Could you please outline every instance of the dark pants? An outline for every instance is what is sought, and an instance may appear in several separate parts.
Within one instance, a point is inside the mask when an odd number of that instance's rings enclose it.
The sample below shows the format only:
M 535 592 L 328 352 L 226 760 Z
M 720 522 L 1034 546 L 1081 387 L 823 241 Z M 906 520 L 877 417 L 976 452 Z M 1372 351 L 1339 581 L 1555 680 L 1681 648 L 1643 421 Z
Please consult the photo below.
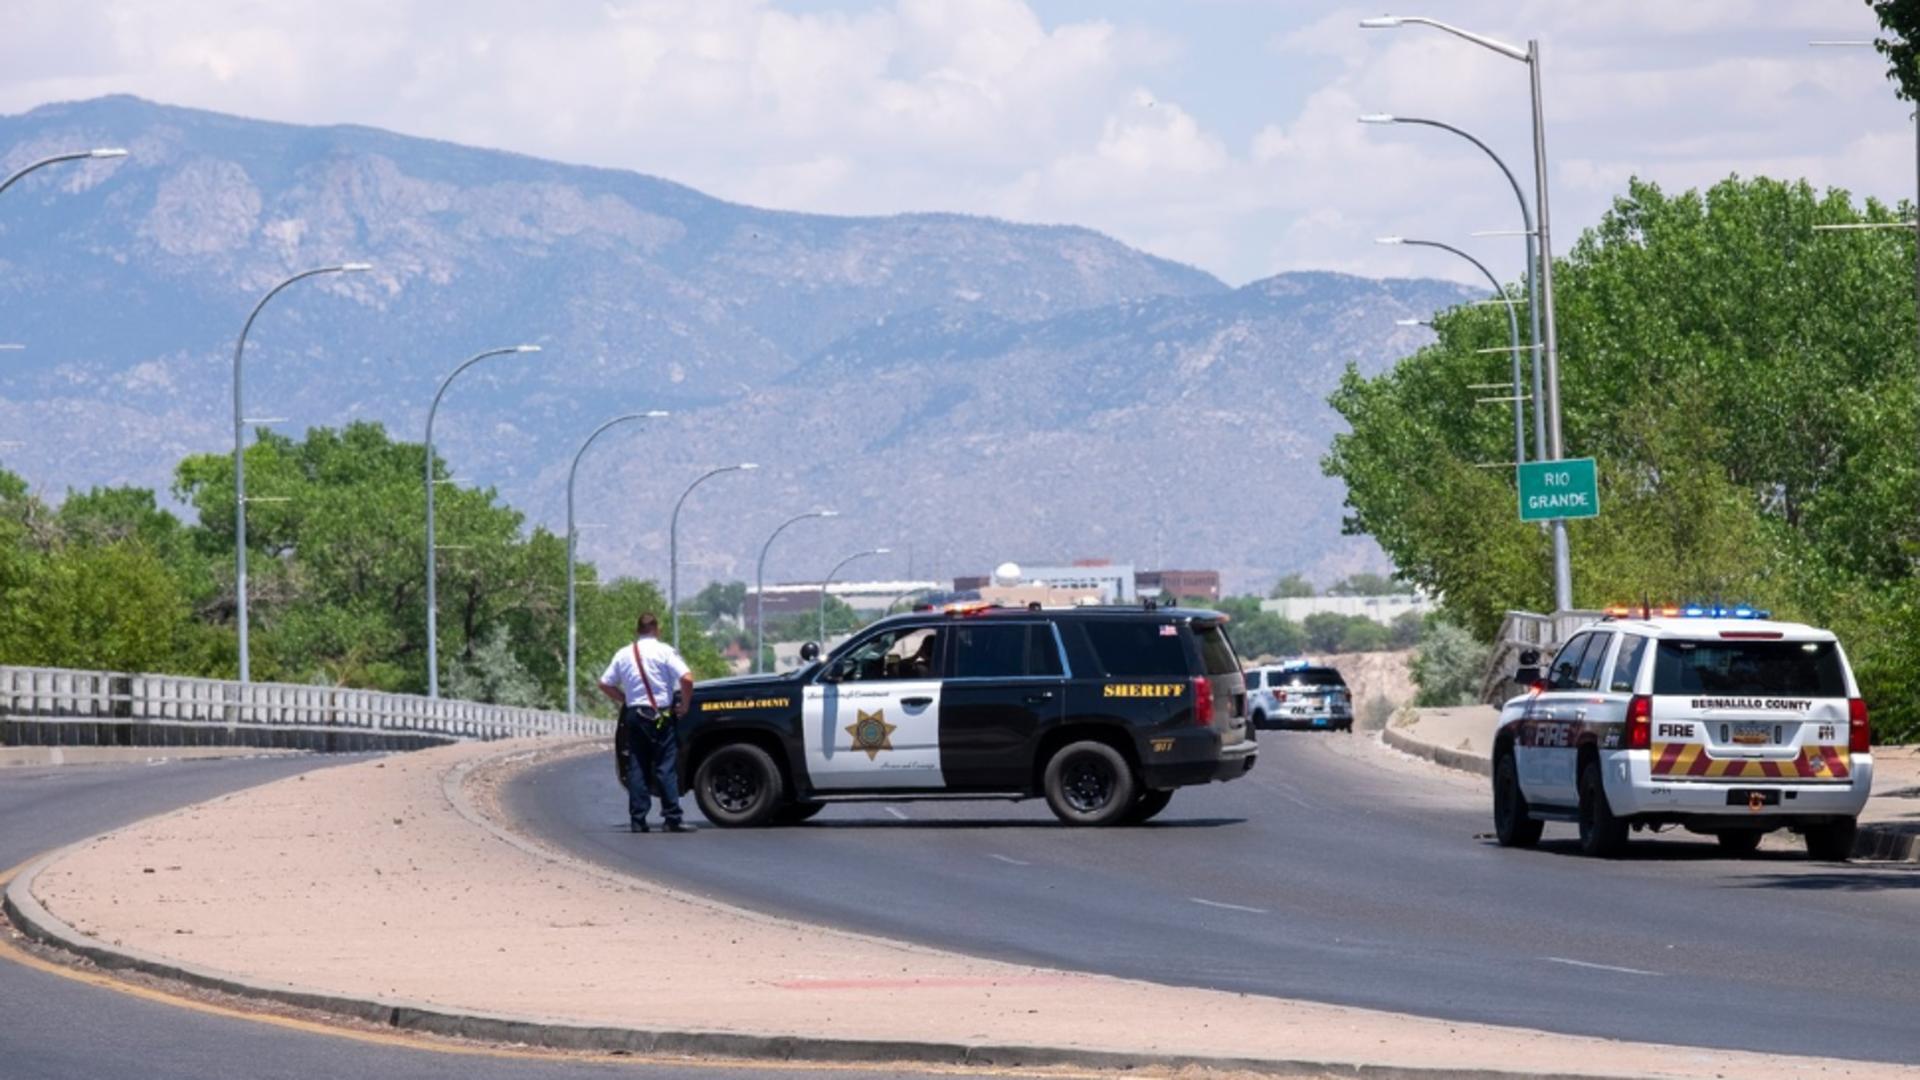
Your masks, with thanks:
M 648 711 L 625 706 L 621 713 L 620 723 L 627 728 L 628 767 L 627 776 L 630 821 L 637 824 L 645 822 L 650 806 L 650 794 L 659 795 L 664 821 L 672 823 L 682 820 L 677 770 L 677 726 L 671 713 L 663 714 L 661 723 L 647 717 Z

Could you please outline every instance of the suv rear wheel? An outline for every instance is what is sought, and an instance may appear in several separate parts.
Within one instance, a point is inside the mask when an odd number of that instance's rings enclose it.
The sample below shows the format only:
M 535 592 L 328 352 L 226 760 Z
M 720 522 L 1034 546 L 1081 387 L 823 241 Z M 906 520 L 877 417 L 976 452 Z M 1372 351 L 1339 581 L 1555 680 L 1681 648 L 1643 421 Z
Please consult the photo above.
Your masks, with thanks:
M 1133 806 L 1138 786 L 1131 767 L 1119 751 L 1103 742 L 1085 740 L 1067 744 L 1054 754 L 1044 770 L 1043 787 L 1049 806 L 1060 820 L 1070 825 L 1103 826 L 1119 823 Z
M 1512 751 L 1501 753 L 1495 768 L 1493 784 L 1495 831 L 1496 839 L 1501 846 L 1508 847 L 1528 848 L 1536 845 L 1542 833 L 1543 823 L 1531 817 L 1530 808 L 1518 781 L 1516 764 Z
M 778 768 L 770 755 L 760 747 L 749 743 L 732 743 L 715 749 L 701 761 L 694 778 L 696 800 L 703 814 L 714 824 L 721 827 L 754 827 L 768 824 L 780 807 L 784 783 Z
M 1125 823 L 1131 825 L 1141 824 L 1156 816 L 1169 805 L 1173 790 L 1158 790 L 1146 789 L 1139 793 L 1124 817 Z
M 1847 861 L 1852 855 L 1857 833 L 1857 819 L 1847 818 L 1829 825 L 1811 826 L 1804 830 L 1804 837 L 1810 858 L 1822 861 Z
M 1604 858 L 1616 857 L 1623 853 L 1628 841 L 1628 824 L 1613 815 L 1606 796 L 1601 769 L 1598 761 L 1588 761 L 1581 770 L 1579 788 L 1579 841 L 1582 852 L 1588 855 Z

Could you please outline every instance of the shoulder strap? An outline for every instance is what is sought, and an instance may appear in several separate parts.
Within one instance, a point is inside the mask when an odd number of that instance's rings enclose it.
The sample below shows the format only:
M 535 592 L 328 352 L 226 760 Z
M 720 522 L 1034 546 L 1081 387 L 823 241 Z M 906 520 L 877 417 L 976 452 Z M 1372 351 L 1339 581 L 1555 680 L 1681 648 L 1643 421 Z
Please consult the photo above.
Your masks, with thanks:
M 634 664 L 645 689 L 651 706 L 657 714 L 659 710 L 657 699 L 652 689 L 650 680 L 638 647 L 639 642 L 635 640 L 631 647 Z

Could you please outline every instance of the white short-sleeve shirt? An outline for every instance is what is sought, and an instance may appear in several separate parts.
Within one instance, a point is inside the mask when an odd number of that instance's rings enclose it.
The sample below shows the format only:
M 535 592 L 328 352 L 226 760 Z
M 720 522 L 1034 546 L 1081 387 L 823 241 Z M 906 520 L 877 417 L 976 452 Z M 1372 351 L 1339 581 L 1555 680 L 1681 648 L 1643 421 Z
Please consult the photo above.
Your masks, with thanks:
M 681 679 L 690 673 L 690 668 L 674 647 L 654 637 L 644 637 L 616 652 L 600 680 L 602 685 L 621 689 L 627 705 L 645 707 L 649 705 L 648 688 L 650 684 L 654 700 L 662 710 L 669 708 Z M 640 662 L 635 665 L 636 651 Z

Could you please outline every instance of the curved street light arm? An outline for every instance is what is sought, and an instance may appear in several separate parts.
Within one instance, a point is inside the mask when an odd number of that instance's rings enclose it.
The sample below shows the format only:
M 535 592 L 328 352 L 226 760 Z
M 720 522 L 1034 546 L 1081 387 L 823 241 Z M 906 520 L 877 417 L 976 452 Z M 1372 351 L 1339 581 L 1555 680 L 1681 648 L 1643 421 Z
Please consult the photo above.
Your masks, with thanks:
M 802 520 L 837 516 L 837 512 L 830 510 L 818 510 L 797 515 L 785 521 L 773 530 L 763 545 L 756 566 L 755 607 L 755 651 L 753 659 L 753 669 L 756 674 L 761 673 L 762 656 L 764 645 L 764 563 L 771 546 L 775 539 L 790 526 Z
M 1482 273 L 1499 298 L 1505 302 L 1510 333 L 1510 356 L 1513 389 L 1515 458 L 1516 463 L 1526 462 L 1524 413 L 1521 400 L 1520 337 L 1516 301 L 1508 294 L 1504 285 L 1484 263 L 1464 250 L 1445 243 L 1436 241 L 1402 238 L 1399 243 L 1410 246 L 1422 246 L 1446 251 L 1470 263 Z
M 685 489 L 677 500 L 671 515 L 669 535 L 670 545 L 669 601 L 672 644 L 677 650 L 678 644 L 677 563 L 677 522 L 685 502 L 695 489 L 710 478 L 727 473 L 757 469 L 759 465 L 752 463 L 742 463 L 712 469 L 698 477 Z
M 825 617 L 825 607 L 827 596 L 827 590 L 842 568 L 859 559 L 889 554 L 892 549 L 881 547 L 854 553 L 839 562 L 828 572 L 821 585 L 819 605 L 819 643 L 824 650 L 826 640 Z
M 30 173 L 44 167 L 63 162 L 95 158 L 110 158 L 126 156 L 126 150 L 115 148 L 101 148 L 53 155 L 33 162 L 17 170 L 0 183 L 0 193 Z
M 601 435 L 614 426 L 631 421 L 665 417 L 667 413 L 656 410 L 620 415 L 603 422 L 588 435 L 572 458 L 566 486 L 566 509 L 567 523 L 565 540 L 567 589 L 567 707 L 568 715 L 577 715 L 577 635 L 575 557 L 577 533 L 575 522 L 575 481 L 579 465 L 586 452 Z
M 1363 19 L 1360 24 L 1362 28 L 1374 29 L 1393 28 L 1407 24 L 1425 25 L 1453 35 L 1522 62 L 1532 62 L 1528 51 L 1495 38 L 1475 32 L 1432 18 L 1421 16 L 1385 16 L 1376 18 Z

